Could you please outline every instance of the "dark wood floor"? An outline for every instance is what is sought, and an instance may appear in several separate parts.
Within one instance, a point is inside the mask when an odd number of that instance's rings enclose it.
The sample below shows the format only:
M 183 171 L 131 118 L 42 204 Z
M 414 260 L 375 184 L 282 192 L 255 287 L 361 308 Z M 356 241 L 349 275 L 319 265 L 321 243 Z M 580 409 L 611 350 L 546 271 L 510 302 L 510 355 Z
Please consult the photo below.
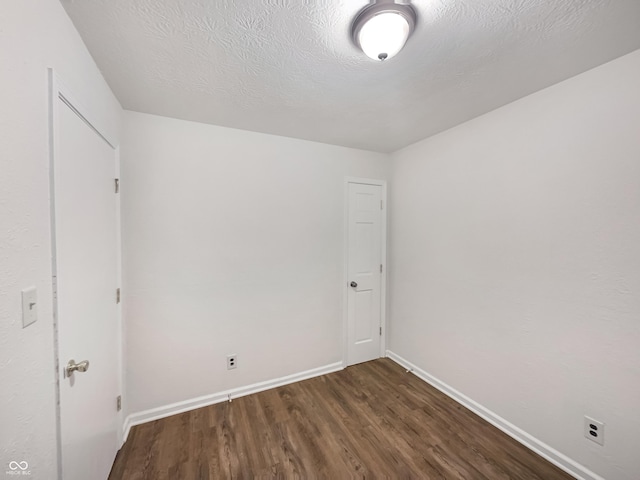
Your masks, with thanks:
M 109 480 L 204 480 L 240 478 L 301 478 L 306 479 L 393 478 L 448 479 L 530 479 L 551 480 L 572 478 L 469 411 L 388 359 L 380 359 L 331 374 L 163 419 L 134 427 L 117 458 Z

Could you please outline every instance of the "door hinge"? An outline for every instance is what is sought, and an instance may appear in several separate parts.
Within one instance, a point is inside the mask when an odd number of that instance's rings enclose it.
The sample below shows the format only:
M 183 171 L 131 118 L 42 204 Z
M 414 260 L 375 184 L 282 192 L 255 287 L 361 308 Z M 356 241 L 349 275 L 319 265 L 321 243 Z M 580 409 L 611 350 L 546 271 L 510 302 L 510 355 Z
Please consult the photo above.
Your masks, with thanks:
M 383 271 L 383 266 L 384 265 L 380 264 L 380 273 L 384 272 Z
M 115 193 L 119 193 L 119 179 L 117 178 L 114 179 Z
M 379 333 L 381 337 L 382 335 L 382 328 L 380 325 L 379 329 Z
M 383 210 L 383 200 L 380 200 L 380 209 Z
M 116 302 L 117 304 L 120 303 L 121 299 L 121 289 L 119 288 L 117 288 L 116 293 Z
M 122 408 L 122 398 L 120 394 L 118 397 L 117 395 L 116 403 L 117 411 L 120 411 Z

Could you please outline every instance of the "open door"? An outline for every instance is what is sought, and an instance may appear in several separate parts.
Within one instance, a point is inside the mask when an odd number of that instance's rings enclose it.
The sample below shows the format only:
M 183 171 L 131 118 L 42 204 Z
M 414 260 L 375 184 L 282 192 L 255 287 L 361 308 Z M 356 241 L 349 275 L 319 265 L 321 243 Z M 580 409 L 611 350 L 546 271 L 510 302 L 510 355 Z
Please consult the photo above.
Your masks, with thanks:
M 118 272 L 118 216 L 114 186 L 117 152 L 84 116 L 78 106 L 58 90 L 52 75 L 52 204 L 53 264 L 57 341 L 59 408 L 59 451 L 62 479 L 67 480 L 107 480 L 118 447 L 117 400 L 119 393 L 119 365 Z

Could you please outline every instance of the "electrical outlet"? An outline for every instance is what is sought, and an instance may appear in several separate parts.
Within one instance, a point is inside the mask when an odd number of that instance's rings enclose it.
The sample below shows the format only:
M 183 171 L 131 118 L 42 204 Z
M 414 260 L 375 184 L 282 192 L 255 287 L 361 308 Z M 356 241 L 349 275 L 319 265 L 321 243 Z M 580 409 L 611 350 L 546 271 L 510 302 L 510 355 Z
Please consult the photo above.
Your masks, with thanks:
M 234 355 L 228 355 L 227 358 L 227 370 L 234 369 L 237 367 L 237 355 L 233 354 Z
M 584 433 L 585 437 L 600 445 L 604 445 L 604 423 L 598 421 L 585 415 L 584 420 Z

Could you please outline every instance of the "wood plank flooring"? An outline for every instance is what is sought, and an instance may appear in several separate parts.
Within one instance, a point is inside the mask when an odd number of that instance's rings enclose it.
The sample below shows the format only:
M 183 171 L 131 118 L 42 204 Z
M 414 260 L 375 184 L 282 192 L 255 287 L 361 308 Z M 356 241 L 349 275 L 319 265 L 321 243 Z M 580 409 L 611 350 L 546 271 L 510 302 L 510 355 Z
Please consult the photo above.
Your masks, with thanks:
M 348 368 L 342 371 L 185 413 L 134 427 L 113 466 L 109 480 L 200 480 L 265 478 L 340 479 L 361 478 L 426 479 L 551 480 L 572 478 L 500 431 L 388 359 L 381 359 Z

